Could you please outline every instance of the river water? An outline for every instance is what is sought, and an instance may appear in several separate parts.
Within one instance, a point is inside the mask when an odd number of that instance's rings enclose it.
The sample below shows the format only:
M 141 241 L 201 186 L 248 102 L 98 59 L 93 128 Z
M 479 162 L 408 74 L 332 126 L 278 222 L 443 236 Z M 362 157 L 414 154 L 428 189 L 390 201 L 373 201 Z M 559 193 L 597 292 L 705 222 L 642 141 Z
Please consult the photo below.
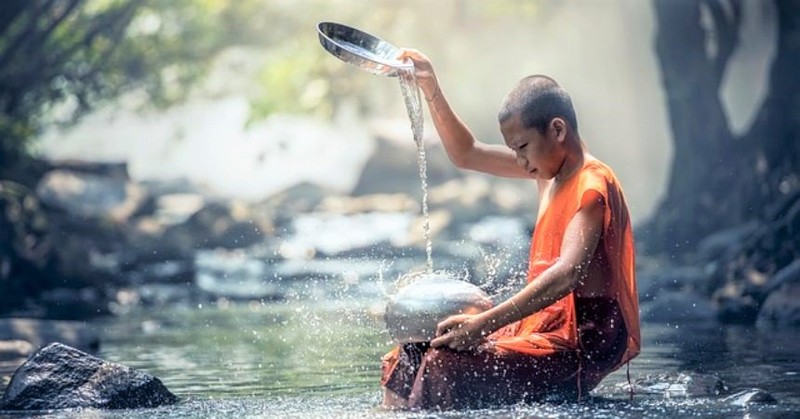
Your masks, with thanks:
M 470 418 L 497 417 L 529 418 L 548 417 L 724 417 L 779 418 L 800 416 L 800 332 L 772 332 L 737 326 L 643 324 L 643 353 L 630 364 L 632 381 L 651 380 L 647 391 L 638 390 L 630 400 L 624 368 L 608 377 L 593 393 L 589 400 L 579 403 L 542 403 L 473 411 L 409 413 L 389 412 L 378 407 L 380 399 L 379 374 L 380 356 L 392 347 L 381 320 L 384 298 L 378 286 L 353 292 L 333 291 L 327 284 L 294 284 L 304 291 L 284 301 L 266 303 L 221 301 L 217 304 L 169 306 L 159 309 L 140 309 L 122 316 L 97 320 L 93 323 L 101 334 L 100 357 L 150 372 L 160 378 L 182 400 L 179 404 L 163 408 L 111 412 L 91 411 L 59 412 L 58 417 L 129 417 L 133 418 L 224 417 L 449 417 Z M 770 393 L 779 403 L 740 405 L 725 398 L 739 391 L 758 387 Z M 681 384 L 686 377 L 692 377 L 699 386 L 721 389 L 720 395 Z

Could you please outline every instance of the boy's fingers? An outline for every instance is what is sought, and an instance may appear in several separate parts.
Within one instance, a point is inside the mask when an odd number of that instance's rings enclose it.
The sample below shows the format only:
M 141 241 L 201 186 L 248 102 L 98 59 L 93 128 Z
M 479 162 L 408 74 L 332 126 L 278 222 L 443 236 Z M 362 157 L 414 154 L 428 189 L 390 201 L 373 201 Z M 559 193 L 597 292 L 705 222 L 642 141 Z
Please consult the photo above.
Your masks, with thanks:
M 437 324 L 436 336 L 441 336 L 445 334 L 451 330 L 457 324 L 457 320 L 453 317 L 450 317 Z

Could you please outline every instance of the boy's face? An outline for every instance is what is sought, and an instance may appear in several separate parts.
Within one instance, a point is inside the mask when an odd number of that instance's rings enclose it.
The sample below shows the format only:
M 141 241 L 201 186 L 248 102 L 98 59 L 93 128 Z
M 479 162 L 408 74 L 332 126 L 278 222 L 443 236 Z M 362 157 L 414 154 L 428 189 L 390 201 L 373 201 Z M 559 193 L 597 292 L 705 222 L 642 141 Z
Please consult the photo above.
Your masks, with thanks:
M 564 121 L 559 118 L 554 118 L 548 125 L 544 135 L 535 128 L 524 128 L 520 114 L 516 114 L 499 125 L 507 146 L 516 153 L 517 164 L 528 172 L 532 178 L 547 180 L 554 178 L 564 163 L 566 152 L 563 146 L 565 133 Z

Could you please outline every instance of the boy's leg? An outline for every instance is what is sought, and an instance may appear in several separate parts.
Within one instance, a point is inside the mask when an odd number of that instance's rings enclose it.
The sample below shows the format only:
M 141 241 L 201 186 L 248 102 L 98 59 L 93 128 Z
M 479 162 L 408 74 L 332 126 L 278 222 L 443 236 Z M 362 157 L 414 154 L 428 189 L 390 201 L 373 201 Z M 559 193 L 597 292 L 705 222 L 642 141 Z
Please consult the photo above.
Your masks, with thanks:
M 382 407 L 390 409 L 408 409 L 408 402 L 407 398 L 402 397 L 393 391 L 383 386 L 383 394 Z
M 407 408 L 407 400 L 420 367 L 424 354 L 429 348 L 429 343 L 408 343 L 400 346 L 386 355 L 382 360 L 382 372 L 381 383 L 384 389 L 382 406 L 389 408 Z
M 478 408 L 495 405 L 512 404 L 541 397 L 562 388 L 565 382 L 577 379 L 578 359 L 575 351 L 558 351 L 539 356 L 533 356 L 507 351 L 488 350 L 480 352 L 458 352 L 447 349 L 432 349 L 426 353 L 408 398 L 408 407 L 426 409 Z

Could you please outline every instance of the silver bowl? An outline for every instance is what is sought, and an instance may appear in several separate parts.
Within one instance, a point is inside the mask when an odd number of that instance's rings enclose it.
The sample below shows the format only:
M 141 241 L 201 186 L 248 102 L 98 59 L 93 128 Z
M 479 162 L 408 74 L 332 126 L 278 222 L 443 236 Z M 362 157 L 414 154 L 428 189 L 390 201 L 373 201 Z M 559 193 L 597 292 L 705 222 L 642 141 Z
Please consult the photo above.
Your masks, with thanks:
M 328 52 L 340 59 L 361 69 L 377 75 L 396 76 L 400 68 L 413 68 L 413 63 L 400 61 L 396 58 L 399 53 L 399 49 L 393 45 L 379 38 L 349 26 L 332 22 L 319 22 L 317 26 L 320 43 Z
M 475 285 L 458 279 L 447 273 L 436 272 L 422 274 L 415 278 L 391 297 L 386 307 L 384 318 L 389 335 L 398 343 L 425 342 L 432 340 L 435 336 L 437 324 L 451 315 L 460 314 L 476 314 L 492 308 L 492 301 L 486 293 Z

